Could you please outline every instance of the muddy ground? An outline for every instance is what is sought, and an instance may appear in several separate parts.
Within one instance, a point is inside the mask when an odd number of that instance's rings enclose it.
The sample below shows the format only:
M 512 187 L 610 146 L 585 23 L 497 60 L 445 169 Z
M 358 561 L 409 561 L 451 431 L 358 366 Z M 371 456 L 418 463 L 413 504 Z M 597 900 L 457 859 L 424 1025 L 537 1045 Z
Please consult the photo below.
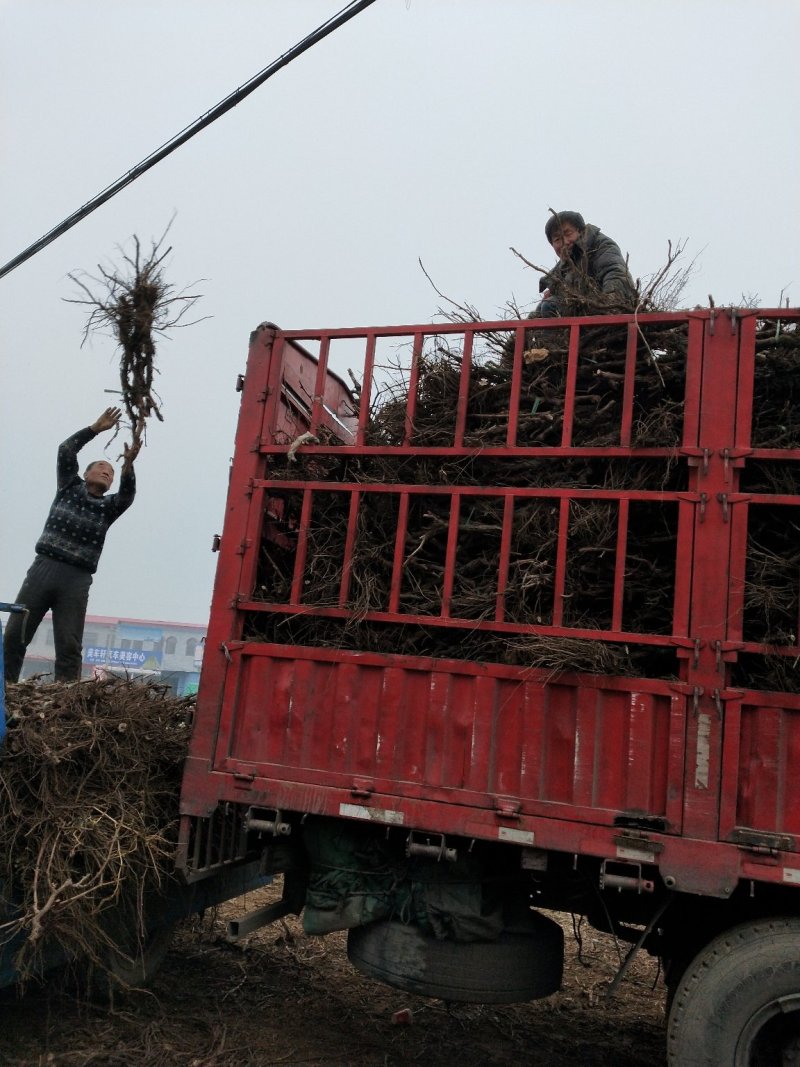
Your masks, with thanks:
M 566 973 L 562 992 L 539 1002 L 509 1006 L 448 1005 L 391 989 L 359 974 L 347 961 L 345 935 L 307 938 L 298 919 L 289 918 L 232 944 L 225 937 L 225 919 L 262 905 L 275 891 L 271 888 L 228 905 L 216 914 L 184 926 L 177 934 L 166 961 L 150 989 L 115 997 L 114 1004 L 82 1003 L 51 982 L 21 998 L 6 990 L 1 1004 L 0 1063 L 4 1067 L 272 1067 L 398 1067 L 457 1063 L 459 1067 L 661 1067 L 664 1063 L 664 987 L 655 962 L 645 955 L 637 960 L 612 1001 L 603 996 L 627 947 L 582 926 L 580 948 L 576 942 L 570 917 L 563 920 L 566 936 Z

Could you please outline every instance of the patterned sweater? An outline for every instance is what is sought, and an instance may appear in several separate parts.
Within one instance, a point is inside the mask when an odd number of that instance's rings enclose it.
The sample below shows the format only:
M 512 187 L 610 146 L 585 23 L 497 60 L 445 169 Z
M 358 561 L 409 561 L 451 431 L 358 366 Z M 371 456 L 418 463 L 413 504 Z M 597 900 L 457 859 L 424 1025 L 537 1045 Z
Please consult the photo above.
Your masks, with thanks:
M 132 504 L 135 494 L 135 476 L 132 469 L 121 475 L 119 493 L 98 497 L 91 494 L 78 472 L 77 453 L 97 434 L 88 426 L 74 434 L 59 446 L 57 462 L 57 491 L 41 535 L 36 545 L 36 553 L 76 566 L 91 573 L 96 571 L 108 528 Z

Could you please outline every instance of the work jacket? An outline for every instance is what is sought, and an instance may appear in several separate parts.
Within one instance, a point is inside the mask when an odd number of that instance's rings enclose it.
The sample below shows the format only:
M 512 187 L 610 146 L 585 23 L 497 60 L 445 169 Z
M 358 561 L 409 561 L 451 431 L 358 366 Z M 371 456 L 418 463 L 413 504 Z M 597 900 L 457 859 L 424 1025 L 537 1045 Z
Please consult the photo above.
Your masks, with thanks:
M 590 224 L 573 246 L 567 259 L 562 260 L 546 275 L 540 281 L 539 286 L 541 293 L 548 289 L 556 299 L 561 289 L 579 291 L 584 288 L 584 280 L 588 278 L 604 293 L 614 293 L 626 298 L 635 298 L 635 287 L 620 248 L 611 238 L 602 233 L 598 227 Z

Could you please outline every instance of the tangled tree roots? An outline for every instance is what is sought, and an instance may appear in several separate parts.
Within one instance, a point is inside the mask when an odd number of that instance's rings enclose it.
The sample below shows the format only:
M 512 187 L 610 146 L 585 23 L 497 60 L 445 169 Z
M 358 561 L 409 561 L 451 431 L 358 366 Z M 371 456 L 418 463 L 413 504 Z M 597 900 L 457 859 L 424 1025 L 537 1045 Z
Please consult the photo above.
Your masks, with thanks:
M 120 354 L 119 368 L 122 403 L 132 429 L 131 450 L 135 456 L 143 442 L 147 418 L 154 416 L 163 422 L 159 399 L 154 387 L 156 368 L 156 337 L 179 325 L 189 325 L 182 319 L 200 297 L 177 291 L 164 277 L 165 261 L 172 249 L 162 249 L 163 239 L 153 243 L 149 255 L 143 255 L 139 239 L 133 235 L 134 254 L 122 256 L 124 267 L 119 270 L 108 270 L 98 265 L 100 277 L 86 280 L 72 273 L 70 277 L 84 292 L 86 298 L 69 301 L 91 307 L 83 339 L 92 331 L 110 328 L 118 343 Z
M 174 864 L 181 773 L 187 747 L 191 713 L 190 701 L 169 697 L 164 687 L 110 679 L 78 683 L 41 685 L 31 680 L 7 687 L 8 732 L 0 760 L 0 856 L 0 887 L 5 898 L 0 915 L 0 944 L 15 947 L 17 968 L 23 981 L 36 973 L 47 950 L 56 944 L 69 956 L 104 968 L 110 947 L 129 951 L 130 944 L 145 941 L 145 901 L 163 885 Z M 122 933 L 126 943 L 121 947 L 116 940 Z M 120 931 L 121 915 L 127 928 Z

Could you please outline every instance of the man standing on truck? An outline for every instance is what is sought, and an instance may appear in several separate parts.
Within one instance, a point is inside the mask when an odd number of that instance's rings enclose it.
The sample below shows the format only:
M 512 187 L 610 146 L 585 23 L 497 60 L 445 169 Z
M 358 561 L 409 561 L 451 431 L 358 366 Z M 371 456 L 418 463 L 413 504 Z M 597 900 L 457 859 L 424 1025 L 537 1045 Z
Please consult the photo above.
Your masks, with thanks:
M 639 299 L 637 290 L 619 246 L 595 225 L 586 224 L 582 215 L 574 210 L 550 214 L 545 227 L 545 235 L 559 257 L 559 263 L 540 279 L 541 299 L 535 310 L 526 316 L 531 319 L 586 315 L 631 313 L 636 310 Z M 549 349 L 542 346 L 543 337 L 537 338 L 530 329 L 525 335 L 524 358 L 526 363 L 548 358 Z M 502 366 L 512 367 L 515 340 L 512 334 L 505 342 L 501 358 Z
M 638 298 L 636 288 L 619 246 L 596 226 L 585 222 L 581 214 L 574 211 L 564 211 L 551 214 L 545 226 L 545 235 L 559 257 L 559 263 L 540 280 L 541 300 L 534 317 L 555 317 L 566 314 L 595 313 L 628 313 L 635 310 Z M 573 309 L 572 304 L 586 305 Z
M 55 651 L 55 681 L 71 681 L 80 679 L 82 659 L 82 638 L 90 585 L 98 564 L 108 527 L 133 503 L 136 488 L 133 464 L 138 448 L 125 445 L 119 492 L 106 496 L 114 478 L 114 468 L 107 460 L 96 460 L 87 465 L 82 478 L 79 473 L 77 453 L 100 433 L 116 427 L 122 414 L 120 408 L 108 407 L 91 425 L 76 432 L 59 446 L 57 460 L 57 491 L 41 535 L 36 545 L 36 555 L 16 599 L 27 609 L 27 614 L 12 615 L 4 635 L 5 676 L 7 681 L 18 681 L 26 650 L 46 612 L 52 610 Z

